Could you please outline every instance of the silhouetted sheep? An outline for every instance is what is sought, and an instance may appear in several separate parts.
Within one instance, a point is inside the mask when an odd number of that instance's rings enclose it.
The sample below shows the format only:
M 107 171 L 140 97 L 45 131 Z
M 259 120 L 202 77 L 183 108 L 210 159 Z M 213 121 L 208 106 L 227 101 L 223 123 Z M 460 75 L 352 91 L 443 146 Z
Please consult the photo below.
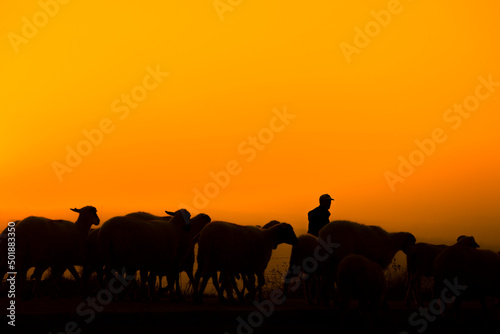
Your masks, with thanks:
M 437 297 L 443 296 L 443 291 L 451 284 L 460 286 L 464 289 L 458 289 L 454 292 L 448 288 L 448 294 L 445 296 L 452 298 L 454 293 L 456 298 L 454 304 L 456 314 L 459 315 L 461 302 L 466 298 L 478 298 L 481 302 L 484 312 L 487 313 L 486 303 L 484 297 L 489 296 L 500 298 L 500 254 L 496 252 L 488 250 L 480 250 L 458 241 L 456 244 L 445 249 L 437 256 L 434 262 L 434 271 L 435 283 L 434 290 Z
M 345 312 L 348 308 L 350 299 L 357 299 L 359 302 L 359 307 L 362 314 L 371 325 L 381 306 L 386 289 L 386 282 L 383 270 L 380 265 L 366 258 L 365 256 L 356 254 L 349 254 L 343 258 L 338 266 L 337 275 L 338 293 L 341 307 Z
M 74 269 L 74 265 L 82 264 L 82 256 L 84 243 L 91 226 L 99 224 L 99 219 L 97 215 L 97 210 L 91 206 L 87 206 L 80 209 L 70 209 L 80 214 L 75 223 L 64 220 L 54 220 L 42 217 L 31 216 L 24 219 L 17 224 L 16 229 L 16 263 L 18 286 L 18 291 L 22 294 L 26 294 L 25 287 L 26 276 L 27 270 L 31 267 L 36 267 L 38 271 L 35 276 L 37 286 L 43 272 L 47 268 L 51 267 L 55 287 L 62 275 L 67 268 L 72 268 L 75 279 L 79 280 L 79 276 Z
M 433 277 L 433 271 L 434 261 L 439 254 L 450 246 L 444 245 L 437 245 L 426 243 L 417 243 L 413 246 L 412 246 L 406 255 L 407 261 L 407 270 L 408 274 L 407 281 L 407 286 L 406 301 L 407 307 L 410 303 L 410 299 L 412 296 L 417 305 L 422 305 L 421 294 L 421 281 L 422 277 Z M 472 236 L 460 236 L 457 240 L 460 244 L 475 248 L 479 247 Z
M 174 283 L 178 274 L 178 263 L 179 249 L 189 242 L 187 240 L 190 227 L 190 213 L 184 209 L 177 210 L 170 221 L 160 220 L 147 221 L 143 219 L 127 216 L 113 217 L 103 224 L 98 235 L 98 243 L 99 249 L 104 258 L 107 276 L 111 275 L 112 268 L 121 272 L 123 268 L 134 271 L 140 270 L 143 280 L 149 275 L 149 285 L 151 297 L 156 297 L 154 289 L 157 275 L 166 275 L 169 282 Z
M 191 219 L 191 226 L 190 230 L 187 235 L 187 238 L 183 239 L 183 241 L 179 248 L 177 260 L 178 264 L 178 270 L 179 274 L 185 271 L 193 287 L 196 292 L 195 282 L 193 274 L 195 259 L 195 253 L 194 249 L 197 242 L 197 236 L 204 227 L 211 222 L 211 218 L 206 214 L 201 213 L 197 215 Z M 176 282 L 176 292 L 179 296 L 180 292 L 180 285 L 178 279 Z M 161 276 L 160 278 L 160 289 L 161 287 Z M 167 291 L 171 288 L 167 286 Z
M 232 299 L 231 277 L 238 274 L 248 275 L 250 279 L 257 275 L 258 281 L 257 290 L 260 292 L 265 282 L 264 272 L 270 259 L 273 250 L 281 243 L 295 244 L 297 240 L 291 224 L 281 223 L 268 229 L 262 229 L 255 226 L 244 226 L 218 221 L 209 224 L 201 231 L 198 241 L 198 269 L 195 277 L 196 285 L 203 278 L 199 289 L 195 296 L 195 302 L 201 302 L 204 290 L 209 278 L 213 279 L 214 285 L 218 285 L 217 278 L 217 271 L 221 271 L 221 280 L 228 294 L 228 298 Z
M 303 284 L 305 297 L 308 303 L 313 304 L 313 299 L 311 296 L 311 287 L 314 282 L 316 283 L 316 297 L 319 297 L 320 272 L 318 270 L 308 273 L 304 271 L 304 262 L 311 259 L 315 260 L 315 253 L 320 245 L 318 242 L 318 237 L 311 234 L 304 234 L 299 236 L 297 244 L 292 247 L 288 270 L 285 278 L 284 289 L 285 296 L 288 293 L 290 281 L 293 277 L 299 277 Z M 301 273 L 298 272 L 300 267 Z
M 323 280 L 325 304 L 328 304 L 328 300 L 330 296 L 336 276 L 337 266 L 344 257 L 350 254 L 357 254 L 362 255 L 386 269 L 391 262 L 397 252 L 400 250 L 407 253 L 410 247 L 415 244 L 415 238 L 411 233 L 405 232 L 388 233 L 379 226 L 370 226 L 348 221 L 332 221 L 321 229 L 318 236 L 326 243 L 335 243 L 340 245 L 327 260 L 321 263 L 323 272 Z
M 193 287 L 194 287 L 193 267 L 195 260 L 194 249 L 196 242 L 194 238 L 201 230 L 204 226 L 210 222 L 211 218 L 207 215 L 202 213 L 192 218 L 190 222 L 191 227 L 187 239 L 188 244 L 185 242 L 180 246 L 178 258 L 179 266 L 179 274 L 185 271 Z M 146 212 L 140 211 L 125 215 L 125 217 L 132 217 L 149 221 L 158 220 L 162 220 L 169 221 L 174 213 L 169 211 L 166 211 L 170 216 L 157 216 Z M 178 296 L 180 293 L 180 285 L 178 281 L 176 283 L 176 290 Z M 159 277 L 160 291 L 163 290 L 162 285 L 162 276 Z M 164 289 L 168 291 L 171 288 L 168 286 Z M 146 279 L 141 276 L 141 280 Z

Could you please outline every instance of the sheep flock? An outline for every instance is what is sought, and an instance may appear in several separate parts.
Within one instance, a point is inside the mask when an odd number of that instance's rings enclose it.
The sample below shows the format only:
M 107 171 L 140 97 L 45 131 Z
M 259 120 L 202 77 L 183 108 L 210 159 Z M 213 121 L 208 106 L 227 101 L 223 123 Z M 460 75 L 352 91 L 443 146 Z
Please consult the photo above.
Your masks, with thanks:
M 145 212 L 135 212 L 111 218 L 101 224 L 95 207 L 87 206 L 80 209 L 70 209 L 79 215 L 74 222 L 31 216 L 15 222 L 17 296 L 22 300 L 40 296 L 40 285 L 44 272 L 50 269 L 50 292 L 53 298 L 62 297 L 58 287 L 64 272 L 68 269 L 77 283 L 83 298 L 101 289 L 112 290 L 117 281 L 127 281 L 127 287 L 122 298 L 157 300 L 166 292 L 174 300 L 184 300 L 186 292 L 180 289 L 179 274 L 186 271 L 192 291 L 190 295 L 195 303 L 202 303 L 207 285 L 211 280 L 220 301 L 224 303 L 245 303 L 264 299 L 265 273 L 274 250 L 281 244 L 291 244 L 289 268 L 282 278 L 282 294 L 287 297 L 300 286 L 304 286 L 304 295 L 309 304 L 334 305 L 347 312 L 356 299 L 360 313 L 371 323 L 385 303 L 387 287 L 385 273 L 398 251 L 403 251 L 407 258 L 406 305 L 425 306 L 421 285 L 423 277 L 431 277 L 434 283 L 433 298 L 438 298 L 449 282 L 457 282 L 467 287 L 466 292 L 450 301 L 458 313 L 463 299 L 478 299 L 486 312 L 485 298 L 500 298 L 500 254 L 492 251 L 482 250 L 472 236 L 459 236 L 455 245 L 436 245 L 417 242 L 410 232 L 388 232 L 378 226 L 370 226 L 348 221 L 332 221 L 321 229 L 318 236 L 304 234 L 297 237 L 292 225 L 274 220 L 264 225 L 247 226 L 223 221 L 214 221 L 206 214 L 192 216 L 187 210 L 165 211 L 167 216 L 158 216 Z M 0 236 L 0 269 L 4 291 L 7 284 L 5 277 L 9 270 L 7 227 Z M 27 273 L 30 268 L 35 268 L 30 280 Z M 162 278 L 166 275 L 167 287 L 162 287 Z M 80 273 L 75 266 L 83 268 Z

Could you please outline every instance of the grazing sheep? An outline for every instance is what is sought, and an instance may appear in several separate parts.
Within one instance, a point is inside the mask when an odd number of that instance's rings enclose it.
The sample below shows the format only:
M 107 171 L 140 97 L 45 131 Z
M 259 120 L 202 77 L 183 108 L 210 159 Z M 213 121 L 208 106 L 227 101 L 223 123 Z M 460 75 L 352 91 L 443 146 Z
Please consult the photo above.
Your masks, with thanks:
M 332 221 L 321 229 L 319 233 L 319 237 L 323 242 L 340 244 L 338 247 L 328 259 L 321 263 L 323 280 L 323 295 L 325 304 L 328 304 L 331 293 L 336 277 L 337 266 L 344 257 L 350 254 L 356 254 L 363 255 L 378 264 L 384 269 L 388 267 L 397 252 L 400 250 L 407 253 L 411 246 L 415 244 L 415 238 L 411 233 L 405 232 L 388 233 L 379 226 L 369 226 L 347 221 Z
M 214 281 L 214 285 L 218 285 L 217 280 L 217 271 L 221 271 L 221 281 L 227 292 L 228 298 L 232 299 L 231 277 L 241 273 L 251 278 L 257 274 L 258 282 L 257 290 L 260 292 L 265 282 L 264 272 L 270 259 L 273 250 L 281 243 L 295 244 L 297 240 L 291 224 L 281 223 L 268 229 L 263 229 L 253 226 L 242 226 L 226 222 L 216 221 L 206 226 L 200 233 L 198 241 L 199 246 L 198 253 L 198 268 L 195 279 L 197 287 L 201 278 L 204 277 L 201 285 L 195 296 L 195 302 L 201 302 L 204 290 L 210 277 Z
M 426 243 L 417 243 L 411 247 L 409 251 L 406 255 L 407 259 L 407 269 L 408 275 L 407 282 L 406 305 L 409 306 L 411 296 L 417 305 L 422 305 L 421 294 L 421 283 L 422 277 L 433 277 L 433 271 L 434 261 L 439 254 L 450 246 L 444 245 L 437 245 Z M 457 240 L 460 244 L 475 248 L 479 247 L 472 236 L 460 236 Z
M 187 239 L 190 223 L 190 213 L 184 209 L 177 210 L 170 221 L 160 220 L 148 221 L 128 216 L 113 217 L 103 224 L 98 235 L 98 247 L 104 259 L 106 270 L 106 276 L 110 276 L 111 270 L 120 270 L 124 268 L 136 270 L 140 270 L 142 279 L 148 277 L 147 272 L 150 271 L 149 278 L 149 287 L 151 296 L 156 297 L 154 289 L 157 275 L 167 275 L 168 282 L 174 283 L 177 279 L 178 273 L 179 249 L 190 243 Z
M 386 288 L 386 282 L 383 270 L 380 265 L 366 258 L 365 256 L 356 254 L 349 254 L 342 259 L 338 266 L 337 275 L 338 294 L 342 310 L 347 311 L 350 299 L 357 299 L 359 302 L 359 308 L 362 314 L 369 323 L 372 324 L 382 304 Z
M 441 252 L 436 258 L 434 262 L 434 270 L 435 284 L 434 289 L 435 295 L 443 297 L 443 293 L 446 298 L 454 296 L 454 307 L 456 315 L 459 316 L 461 303 L 464 299 L 469 298 L 479 299 L 482 305 L 483 311 L 487 313 L 486 303 L 484 297 L 490 296 L 500 298 L 500 254 L 489 250 L 480 250 L 458 241 L 455 245 L 449 247 Z M 450 291 L 449 284 L 460 286 L 453 291 Z M 449 292 L 444 294 L 445 288 Z M 447 303 L 451 301 L 442 300 Z
M 318 270 L 310 273 L 307 273 L 303 271 L 304 261 L 311 259 L 315 259 L 315 253 L 320 245 L 318 242 L 318 237 L 311 234 L 304 234 L 298 237 L 297 244 L 292 247 L 289 265 L 284 285 L 284 294 L 286 295 L 289 290 L 290 280 L 294 277 L 299 276 L 300 280 L 303 281 L 304 293 L 307 302 L 313 305 L 313 300 L 311 297 L 311 286 L 314 281 L 316 284 L 316 296 L 319 296 L 319 288 L 320 276 Z
M 52 267 L 52 274 L 55 286 L 57 282 L 67 268 L 71 268 L 75 265 L 82 263 L 82 255 L 84 243 L 91 226 L 99 224 L 99 219 L 97 215 L 97 210 L 91 206 L 87 206 L 80 209 L 70 209 L 80 215 L 75 223 L 64 220 L 52 220 L 47 218 L 31 216 L 24 219 L 17 224 L 16 229 L 16 263 L 18 286 L 18 290 L 22 294 L 26 294 L 25 287 L 26 276 L 27 270 L 31 267 L 37 267 L 38 271 L 35 276 L 38 282 L 45 269 Z M 79 279 L 79 275 L 73 270 L 76 279 Z

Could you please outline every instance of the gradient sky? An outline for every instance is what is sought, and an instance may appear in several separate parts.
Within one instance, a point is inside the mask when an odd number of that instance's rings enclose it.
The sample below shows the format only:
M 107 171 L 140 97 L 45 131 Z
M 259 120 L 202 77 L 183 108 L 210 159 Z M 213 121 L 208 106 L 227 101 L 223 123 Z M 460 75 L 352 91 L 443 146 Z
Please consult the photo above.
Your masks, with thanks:
M 331 218 L 379 225 L 389 231 L 412 231 L 419 241 L 452 243 L 459 234 L 474 235 L 481 246 L 499 249 L 500 197 L 500 130 L 500 37 L 499 4 L 494 1 L 317 1 L 310 3 L 283 1 L 215 1 L 179 1 L 71 1 L 67 3 L 7 0 L 0 5 L 0 160 L 0 227 L 11 220 L 33 215 L 76 220 L 69 208 L 94 205 L 103 221 L 115 215 L 141 210 L 158 214 L 184 206 L 194 213 L 206 212 L 215 220 L 227 220 L 242 224 L 263 224 L 273 219 L 290 222 L 299 232 L 306 228 L 308 211 L 317 206 L 320 194 L 329 193 L 334 199 Z M 67 165 L 68 148 L 87 154 Z M 466 103 L 474 110 L 462 117 L 453 106 Z M 401 159 L 418 163 L 411 172 L 400 166 Z M 416 141 L 427 143 L 427 153 L 418 153 Z M 442 131 L 434 145 L 428 143 L 434 132 Z M 94 134 L 94 143 L 88 143 L 84 131 Z M 219 185 L 213 184 L 213 175 L 220 176 Z M 394 180 L 400 168 L 406 175 Z M 484 80 L 498 83 L 484 86 Z M 276 118 L 286 112 L 289 118 Z

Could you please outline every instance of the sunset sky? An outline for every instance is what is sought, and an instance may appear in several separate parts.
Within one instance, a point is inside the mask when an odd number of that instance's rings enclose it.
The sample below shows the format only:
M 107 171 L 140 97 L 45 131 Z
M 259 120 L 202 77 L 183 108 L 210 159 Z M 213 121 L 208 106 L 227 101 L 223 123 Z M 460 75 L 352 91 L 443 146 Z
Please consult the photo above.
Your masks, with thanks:
M 263 224 L 273 219 L 291 223 L 300 234 L 307 228 L 307 212 L 317 206 L 320 194 L 328 193 L 334 198 L 331 219 L 344 219 L 381 226 L 389 231 L 410 231 L 421 241 L 451 244 L 460 234 L 473 235 L 482 247 L 500 250 L 500 152 L 500 4 L 494 1 L 326 1 L 304 2 L 248 0 L 166 1 L 105 1 L 5 0 L 0 6 L 0 160 L 0 228 L 9 221 L 33 215 L 76 221 L 70 207 L 95 206 L 102 222 L 114 216 L 140 210 L 156 214 L 186 206 L 193 215 L 203 211 L 215 219 L 244 224 Z

